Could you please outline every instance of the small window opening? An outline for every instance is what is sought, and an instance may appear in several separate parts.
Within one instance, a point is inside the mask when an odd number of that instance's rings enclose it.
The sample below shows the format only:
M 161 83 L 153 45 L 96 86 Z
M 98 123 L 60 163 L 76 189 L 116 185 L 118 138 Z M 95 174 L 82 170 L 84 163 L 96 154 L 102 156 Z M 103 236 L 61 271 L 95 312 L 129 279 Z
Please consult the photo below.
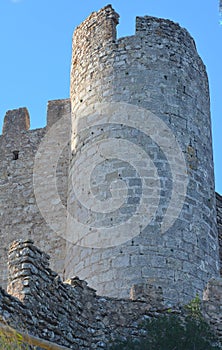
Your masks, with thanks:
M 17 151 L 13 151 L 13 160 L 18 160 L 19 156 L 19 151 L 15 150 Z

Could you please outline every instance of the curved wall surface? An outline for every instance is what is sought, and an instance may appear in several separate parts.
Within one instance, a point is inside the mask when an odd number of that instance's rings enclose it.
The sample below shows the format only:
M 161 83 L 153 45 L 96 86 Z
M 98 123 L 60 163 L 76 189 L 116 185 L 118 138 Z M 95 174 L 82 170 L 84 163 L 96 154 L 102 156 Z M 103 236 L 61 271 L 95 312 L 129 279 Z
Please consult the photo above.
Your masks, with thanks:
M 136 17 L 136 35 L 116 40 L 116 28 L 118 16 L 110 5 L 98 12 L 94 13 L 76 29 L 73 39 L 73 50 L 71 74 L 72 134 L 72 157 L 69 178 L 67 243 L 66 277 L 76 274 L 85 280 L 102 295 L 117 297 L 129 297 L 129 289 L 136 284 L 149 283 L 163 287 L 166 302 L 187 301 L 202 291 L 208 280 L 219 274 L 218 259 L 218 244 L 216 218 L 208 81 L 205 67 L 196 50 L 195 43 L 187 31 L 171 21 L 152 17 Z

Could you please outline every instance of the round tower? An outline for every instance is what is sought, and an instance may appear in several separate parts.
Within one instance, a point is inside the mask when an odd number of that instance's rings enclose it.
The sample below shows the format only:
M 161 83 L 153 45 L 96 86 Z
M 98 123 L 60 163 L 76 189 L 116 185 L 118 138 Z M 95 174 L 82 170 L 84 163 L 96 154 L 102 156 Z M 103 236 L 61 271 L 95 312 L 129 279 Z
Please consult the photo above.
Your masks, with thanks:
M 218 247 L 216 217 L 208 80 L 205 67 L 196 50 L 195 43 L 187 31 L 171 21 L 148 16 L 136 18 L 136 34 L 116 40 L 116 28 L 119 16 L 110 5 L 90 16 L 74 31 L 71 76 L 72 134 L 72 157 L 69 176 L 66 277 L 76 275 L 88 281 L 89 285 L 97 290 L 98 294 L 116 297 L 129 297 L 131 286 L 149 283 L 161 287 L 166 302 L 186 302 L 202 291 L 208 280 L 213 276 L 218 276 Z

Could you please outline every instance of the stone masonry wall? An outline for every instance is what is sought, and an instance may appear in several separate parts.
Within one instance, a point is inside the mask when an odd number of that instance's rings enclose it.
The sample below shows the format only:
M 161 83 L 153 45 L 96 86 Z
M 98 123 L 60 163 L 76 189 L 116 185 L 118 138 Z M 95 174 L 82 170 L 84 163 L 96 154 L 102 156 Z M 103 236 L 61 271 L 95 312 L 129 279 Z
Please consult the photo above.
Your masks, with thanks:
M 18 320 L 13 307 L 26 319 L 30 317 L 30 331 L 55 341 L 60 339 L 52 326 L 70 327 L 54 320 L 53 310 L 60 312 L 58 300 L 66 294 L 72 297 L 76 293 L 81 305 L 74 304 L 74 312 L 77 306 L 79 337 L 66 335 L 61 341 L 66 345 L 75 339 L 74 346 L 90 347 L 89 342 L 98 347 L 102 324 L 108 323 L 108 331 L 104 330 L 102 337 L 106 342 L 110 333 L 114 337 L 134 332 L 133 317 L 140 319 L 144 316 L 144 306 L 148 314 L 156 302 L 173 305 L 190 300 L 197 292 L 201 294 L 207 282 L 218 275 L 218 231 L 220 250 L 220 263 L 222 259 L 222 197 L 216 193 L 217 207 L 217 228 L 216 221 L 208 84 L 205 68 L 197 53 L 193 40 L 186 31 L 173 22 L 146 16 L 136 18 L 136 36 L 116 39 L 116 28 L 119 16 L 109 5 L 93 14 L 76 29 L 73 39 L 73 53 L 71 78 L 72 132 L 71 138 L 72 153 L 71 172 L 68 171 L 70 158 L 70 100 L 48 101 L 47 125 L 44 129 L 29 130 L 30 124 L 27 108 L 7 111 L 0 141 L 0 240 L 0 284 L 5 287 L 7 278 L 7 246 L 14 239 L 34 239 L 40 248 L 52 256 L 51 266 L 61 276 L 71 277 L 77 275 L 86 280 L 100 295 L 129 298 L 129 294 L 136 304 L 123 300 L 97 297 L 94 291 L 77 278 L 71 280 L 72 287 L 62 283 L 58 275 L 48 268 L 48 258 L 29 241 L 13 245 L 10 254 L 10 279 L 9 292 L 22 300 L 22 304 L 2 291 L 4 316 L 14 323 Z M 160 179 L 160 201 L 154 220 L 136 236 L 124 243 L 109 247 L 91 247 L 75 244 L 69 239 L 77 233 L 77 227 L 73 227 L 68 219 L 67 231 L 59 235 L 47 218 L 47 214 L 39 210 L 33 185 L 33 171 L 35 156 L 47 133 L 56 125 L 59 129 L 61 120 L 69 126 L 62 131 L 67 142 L 60 154 L 55 153 L 55 148 L 49 146 L 44 151 L 45 155 L 43 169 L 48 168 L 51 159 L 56 159 L 55 176 L 56 186 L 64 211 L 60 212 L 56 205 L 57 197 L 48 191 L 47 173 L 43 173 L 41 192 L 47 195 L 46 209 L 50 208 L 54 215 L 51 220 L 66 221 L 67 200 L 69 214 L 96 231 L 98 227 L 117 228 L 134 214 L 144 192 L 139 172 L 126 161 L 133 144 L 143 150 L 136 153 L 136 160 L 146 153 L 152 160 L 158 172 L 150 171 L 148 177 L 148 198 L 155 208 L 157 198 L 153 189 L 157 185 L 156 176 Z M 117 108 L 117 123 L 103 123 L 100 119 L 101 115 L 96 108 L 102 102 L 113 103 L 126 102 L 131 104 L 135 119 L 143 112 L 136 107 L 142 107 L 155 113 L 175 134 L 185 157 L 189 182 L 183 208 L 174 225 L 163 235 L 160 230 L 160 225 L 166 212 L 173 189 L 170 166 L 164 153 L 156 143 L 140 129 L 119 123 Z M 108 149 L 121 153 L 121 138 L 131 143 L 123 159 L 103 160 L 93 168 L 91 186 L 93 194 L 105 206 L 106 200 L 111 198 L 112 182 L 120 179 L 128 187 L 127 200 L 121 208 L 110 213 L 88 213 L 73 195 L 73 172 L 78 164 L 78 157 L 84 152 L 85 146 L 89 148 L 88 156 L 79 177 L 85 180 L 88 172 L 87 161 L 93 163 L 94 145 L 112 138 L 118 143 Z M 90 107 L 98 124 L 91 127 L 89 118 L 88 129 L 78 133 L 78 120 L 84 120 L 84 114 Z M 129 310 L 132 323 L 127 330 L 121 312 L 129 319 Z M 85 331 L 83 324 L 94 321 L 92 330 Z M 90 303 L 81 320 L 82 307 L 89 299 Z M 62 323 L 71 316 L 65 308 Z M 147 164 L 140 160 L 140 168 L 145 172 Z M 108 311 L 101 308 L 105 299 Z M 45 319 L 44 309 L 50 314 L 49 319 Z M 81 332 L 91 340 L 81 339 Z M 122 188 L 117 196 L 121 197 L 125 190 Z M 103 317 L 104 312 L 109 314 L 108 320 Z M 48 291 L 53 284 L 53 295 Z M 98 310 L 98 321 L 93 319 Z M 37 314 L 32 308 L 32 304 L 36 306 Z M 42 301 L 41 295 L 46 296 L 46 301 Z M 149 304 L 140 303 L 149 299 Z M 72 310 L 73 300 L 68 308 Z M 220 292 L 220 282 L 216 289 Z M 54 143 L 61 143 L 55 138 Z
M 160 309 L 164 310 L 162 303 L 162 291 L 151 286 L 145 302 L 141 301 L 120 300 L 98 297 L 93 289 L 87 287 L 87 283 L 78 279 L 77 277 L 63 283 L 58 275 L 49 268 L 49 256 L 42 252 L 34 246 L 31 240 L 20 242 L 15 242 L 11 245 L 9 253 L 9 273 L 8 296 L 4 290 L 0 289 L 0 315 L 11 325 L 18 328 L 22 328 L 34 335 L 74 349 L 103 349 L 111 339 L 123 338 L 131 334 L 137 336 L 143 331 L 137 328 L 142 320 L 156 312 Z M 142 297 L 141 291 L 134 290 L 132 294 L 133 300 Z
M 38 208 L 36 201 L 33 185 L 33 169 L 35 156 L 38 148 L 50 127 L 65 113 L 70 109 L 70 100 L 49 101 L 47 114 L 48 118 L 48 127 L 41 129 L 29 130 L 29 115 L 27 109 L 23 108 L 9 111 L 6 114 L 3 129 L 3 133 L 0 137 L 0 221 L 0 238 L 1 242 L 0 253 L 1 258 L 0 265 L 0 284 L 5 286 L 7 279 L 7 248 L 10 242 L 16 239 L 25 238 L 31 238 L 35 240 L 39 246 L 52 255 L 52 266 L 58 273 L 62 274 L 64 266 L 65 244 L 65 240 L 57 236 L 55 232 L 48 226 Z M 67 172 L 69 159 L 66 151 L 65 156 L 58 162 L 57 171 L 57 178 L 58 190 L 61 196 L 61 200 L 66 203 L 67 201 Z M 49 159 L 54 156 L 54 149 L 48 149 Z M 51 205 L 52 207 L 53 198 L 51 198 Z
M 201 293 L 205 285 L 210 278 L 219 274 L 219 264 L 214 185 L 214 178 L 208 80 L 205 67 L 196 50 L 195 43 L 187 31 L 171 21 L 147 16 L 136 18 L 136 35 L 116 40 L 115 28 L 118 22 L 118 15 L 110 5 L 93 14 L 76 29 L 73 38 L 73 50 L 71 74 L 72 136 L 71 144 L 72 156 L 69 178 L 68 208 L 69 212 L 67 230 L 71 241 L 76 234 L 81 239 L 67 244 L 66 265 L 66 276 L 78 275 L 85 280 L 102 295 L 117 297 L 127 297 L 132 284 L 139 284 L 148 279 L 152 279 L 156 285 L 161 285 L 166 303 L 184 302 L 193 298 L 197 292 Z M 186 177 L 188 175 L 188 184 L 182 209 L 173 225 L 163 234 L 160 228 L 171 199 L 175 183 L 173 178 L 172 159 L 170 155 L 173 136 L 164 150 L 152 137 L 162 139 L 165 135 L 160 126 L 163 121 L 176 138 L 186 163 L 186 171 L 178 175 L 180 183 L 179 193 L 183 191 Z M 113 237 L 108 232 L 130 235 L 132 228 L 124 231 L 124 226 L 133 216 L 137 221 L 136 213 L 145 193 L 147 208 L 137 228 L 138 233 L 123 244 L 113 243 Z M 139 108 L 151 111 L 159 122 L 154 125 L 153 134 L 146 135 L 145 128 L 150 125 L 146 118 L 139 124 L 139 119 L 145 112 Z M 129 103 L 135 119 L 135 127 L 119 122 L 125 114 L 130 116 L 130 106 L 118 110 L 118 103 Z M 90 167 L 99 154 L 98 145 L 104 141 L 108 143 L 111 138 L 106 157 L 101 155 L 100 164 L 95 162 L 93 171 Z M 87 191 L 103 204 L 94 208 L 87 200 Z M 113 190 L 120 203 L 119 208 L 108 206 Z M 96 235 L 110 240 L 106 247 L 95 242 Z M 148 225 L 143 224 L 147 221 L 146 213 L 155 208 L 155 204 L 159 208 L 154 212 Z M 85 202 L 80 200 L 75 191 L 75 183 L 77 191 L 81 187 Z M 86 179 L 90 168 L 92 171 L 88 188 L 82 180 Z M 151 171 L 147 173 L 147 164 L 144 157 L 151 159 Z M 130 163 L 130 152 L 134 147 L 138 150 Z M 115 123 L 110 122 L 108 115 L 114 110 Z M 169 219 L 173 218 L 177 208 L 177 201 Z M 90 244 L 85 244 L 87 235 L 92 238 Z M 103 102 L 107 103 L 103 110 L 99 105 Z M 76 176 L 78 166 L 82 177 Z M 143 181 L 148 183 L 144 191 Z M 159 189 L 158 197 L 154 190 Z M 180 168 L 180 161 L 178 156 L 178 168 Z M 120 186 L 119 194 L 116 190 Z
M 219 244 L 220 262 L 220 273 L 222 277 L 222 196 L 220 194 L 216 193 L 216 197 L 217 213 L 217 220 L 218 232 Z
M 218 279 L 214 279 L 210 280 L 204 291 L 203 297 L 202 310 L 203 315 L 206 321 L 208 322 L 215 328 L 216 332 L 220 339 L 222 339 L 222 315 L 221 311 L 222 307 L 222 278 Z
M 131 300 L 117 299 L 97 296 L 94 290 L 88 287 L 86 282 L 75 277 L 62 284 L 60 277 L 49 268 L 49 256 L 34 246 L 31 240 L 12 242 L 9 252 L 9 275 L 8 294 L 0 287 L 0 317 L 11 326 L 39 337 L 76 350 L 106 349 L 111 340 L 124 339 L 130 335 L 135 337 L 143 335 L 144 331 L 141 327 L 141 322 L 151 317 L 157 317 L 162 314 L 169 313 L 163 305 L 162 289 L 149 284 L 133 287 L 131 293 Z M 221 294 L 221 281 L 214 281 L 209 282 L 204 302 L 204 311 L 207 318 L 221 336 L 221 327 L 216 319 L 213 306 L 217 309 L 222 306 L 221 299 L 216 298 L 215 290 Z M 174 308 L 170 311 L 181 315 L 181 308 Z

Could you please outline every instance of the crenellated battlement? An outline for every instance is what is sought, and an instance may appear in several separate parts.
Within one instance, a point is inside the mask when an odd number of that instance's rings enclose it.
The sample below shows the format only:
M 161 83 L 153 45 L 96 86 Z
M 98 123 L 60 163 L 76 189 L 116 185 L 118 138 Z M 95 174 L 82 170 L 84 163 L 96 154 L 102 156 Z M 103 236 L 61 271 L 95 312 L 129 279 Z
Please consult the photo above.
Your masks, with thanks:
M 27 107 L 22 107 L 24 108 L 19 108 L 7 111 L 5 116 L 3 125 L 2 134 L 5 135 L 10 134 L 12 138 L 16 136 L 16 134 L 20 134 L 21 132 L 25 132 L 30 130 L 30 117 Z M 52 100 L 48 101 L 47 108 L 47 113 L 46 118 L 47 122 L 45 126 L 50 127 L 61 118 L 65 115 L 69 115 L 71 111 L 70 98 L 66 99 L 62 99 Z

